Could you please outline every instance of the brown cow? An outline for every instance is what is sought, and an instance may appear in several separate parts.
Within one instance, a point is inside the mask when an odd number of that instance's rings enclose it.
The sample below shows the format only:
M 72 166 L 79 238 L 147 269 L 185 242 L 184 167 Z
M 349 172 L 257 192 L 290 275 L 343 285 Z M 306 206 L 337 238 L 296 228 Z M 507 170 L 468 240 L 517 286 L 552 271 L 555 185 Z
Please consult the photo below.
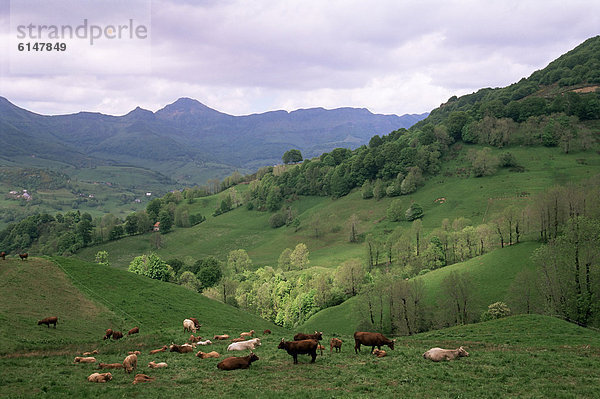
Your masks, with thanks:
M 0 252 L 0 257 L 3 259 L 1 260 L 6 260 L 5 258 L 7 254 L 5 251 L 1 251 L 3 252 Z
M 151 377 L 147 375 L 143 374 L 136 374 L 132 383 L 132 384 L 143 383 L 151 382 L 155 380 L 155 377 Z
M 269 329 L 265 329 L 263 332 L 263 334 L 271 334 L 271 330 Z
M 98 354 L 99 353 L 97 349 L 92 350 L 94 351 L 87 352 L 83 352 L 82 355 L 83 356 L 90 356 L 96 354 Z
M 165 344 L 163 347 L 159 349 L 151 350 L 149 353 L 150 355 L 162 352 L 165 352 L 167 350 L 167 346 Z
M 187 353 L 192 352 L 193 348 L 192 345 L 188 344 L 179 345 L 175 344 L 171 344 L 169 350 L 170 348 L 170 352 L 185 353 Z
M 195 342 L 199 341 L 203 339 L 203 337 L 199 336 L 195 336 L 192 334 L 188 340 L 188 342 Z
M 223 360 L 217 364 L 217 367 L 222 370 L 248 369 L 252 362 L 259 360 L 258 356 L 251 351 L 250 355 L 242 357 L 229 357 Z
M 105 337 L 104 335 L 103 340 L 110 339 L 113 333 L 113 330 L 109 328 L 105 332 Z
M 108 364 L 104 363 L 100 363 L 98 369 L 119 369 L 123 368 L 123 364 L 121 363 L 112 363 Z
M 25 254 L 19 254 L 19 256 L 21 259 L 21 260 L 25 261 L 23 260 L 27 260 L 28 256 L 28 253 L 23 253 Z
M 233 343 L 245 341 L 245 338 L 239 337 L 241 338 L 235 338 L 230 341 Z
M 96 361 L 97 360 L 93 357 L 79 357 L 79 356 L 74 358 L 74 363 L 95 363 Z
M 113 331 L 112 335 L 112 339 L 115 340 L 117 340 L 123 338 L 123 336 L 122 332 L 118 331 Z
M 127 335 L 129 336 L 130 335 L 139 333 L 139 326 L 138 328 L 137 326 L 129 330 Z
M 218 340 L 227 340 L 231 337 L 230 336 L 226 334 L 224 335 L 214 335 L 213 339 Z
M 384 336 L 380 333 L 366 332 L 354 332 L 355 346 L 355 353 L 359 353 L 361 345 L 370 346 L 372 347 L 371 354 L 376 346 L 380 350 L 382 345 L 386 345 L 393 350 L 394 346 L 395 340 L 390 340 Z
M 292 356 L 294 360 L 294 364 L 298 364 L 297 355 L 300 354 L 310 354 L 312 358 L 311 363 L 315 362 L 317 355 L 316 351 L 318 345 L 318 341 L 310 339 L 309 340 L 291 341 L 285 342 L 283 337 L 277 348 L 286 350 L 288 354 Z
M 240 337 L 244 337 L 242 338 L 248 337 L 252 337 L 254 335 L 255 331 L 253 330 L 249 331 L 251 332 L 244 332 L 240 333 Z
M 105 383 L 112 379 L 112 375 L 109 371 L 108 373 L 94 373 L 87 377 L 88 382 Z
M 48 326 L 49 329 L 50 324 L 53 324 L 55 329 L 58 320 L 56 316 L 51 316 L 53 317 L 47 317 L 41 320 L 39 320 L 37 324 L 39 325 L 44 324 Z
M 342 341 L 341 339 L 336 338 L 332 338 L 330 342 L 330 353 L 332 352 L 335 347 L 336 353 L 341 351 Z
M 198 329 L 202 326 L 201 325 L 198 320 L 197 318 L 189 317 L 188 319 L 193 321 L 191 322 L 193 322 L 196 329 Z
M 319 341 L 322 340 L 322 332 L 315 331 L 315 333 L 314 334 L 310 334 L 298 333 L 294 336 L 294 341 L 306 340 L 310 339 Z
M 141 355 L 141 352 L 137 350 L 135 351 L 128 351 L 128 355 L 135 354 L 137 356 Z

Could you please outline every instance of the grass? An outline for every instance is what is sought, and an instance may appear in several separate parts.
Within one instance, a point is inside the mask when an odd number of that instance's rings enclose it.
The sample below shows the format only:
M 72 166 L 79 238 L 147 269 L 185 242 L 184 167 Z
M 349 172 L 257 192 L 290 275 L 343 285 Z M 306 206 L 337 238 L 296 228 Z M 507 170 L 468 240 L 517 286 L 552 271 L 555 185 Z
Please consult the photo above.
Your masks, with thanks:
M 443 398 L 575 398 L 600 396 L 600 371 L 597 366 L 600 355 L 600 333 L 545 316 L 523 315 L 477 324 L 450 328 L 397 339 L 395 350 L 387 349 L 388 357 L 375 359 L 364 346 L 361 353 L 354 354 L 352 335 L 342 334 L 342 353 L 330 353 L 326 350 L 312 365 L 307 356 L 300 356 L 298 365 L 293 365 L 291 356 L 276 348 L 281 337 L 291 338 L 294 332 L 275 327 L 272 335 L 261 335 L 262 345 L 255 350 L 260 359 L 247 370 L 224 372 L 216 368 L 217 359 L 200 359 L 191 354 L 163 353 L 148 355 L 149 350 L 174 341 L 180 343 L 188 337 L 179 328 L 182 315 L 194 312 L 204 324 L 199 333 L 208 336 L 215 331 L 235 333 L 246 330 L 251 326 L 264 326 L 256 318 L 171 285 L 72 259 L 56 258 L 50 260 L 32 259 L 24 263 L 12 260 L 3 263 L 3 288 L 0 292 L 3 317 L 11 317 L 1 322 L 0 396 L 8 398 L 69 397 L 138 397 L 163 399 L 198 396 L 209 398 L 330 398 L 399 397 L 422 398 L 436 397 Z M 97 361 L 106 363 L 121 362 L 130 350 L 140 350 L 137 373 L 144 373 L 157 378 L 153 383 L 132 385 L 133 375 L 114 369 L 113 380 L 105 384 L 88 383 L 86 377 L 97 370 L 96 364 L 73 364 L 74 356 L 98 348 Z M 113 342 L 100 339 L 109 318 L 92 320 L 90 316 L 99 311 L 112 315 L 117 322 L 128 323 L 134 318 L 141 323 L 141 334 Z M 464 345 L 471 355 L 453 362 L 435 363 L 422 359 L 422 353 L 434 346 L 453 348 Z M 55 329 L 35 325 L 38 309 L 67 313 Z M 226 342 L 216 342 L 207 350 L 215 350 L 225 356 L 246 354 L 226 352 Z M 167 369 L 151 370 L 146 365 L 150 360 L 168 362 Z M 16 351 L 7 347 L 16 338 L 28 343 L 27 347 Z M 43 296 L 31 295 L 31 288 L 49 285 Z M 83 300 L 87 306 L 77 306 L 69 298 Z M 15 325 L 16 314 L 24 321 Z M 20 276 L 35 276 L 38 282 Z M 325 333 L 324 344 L 332 336 Z M 40 346 L 40 336 L 48 337 Z M 88 325 L 91 331 L 78 331 Z
M 489 221 L 505 208 L 512 205 L 525 206 L 533 195 L 551 186 L 592 177 L 600 172 L 600 160 L 594 152 L 564 154 L 555 148 L 525 148 L 517 147 L 508 149 L 525 169 L 522 173 L 501 169 L 495 175 L 481 178 L 462 177 L 457 171 L 469 164 L 466 158 L 468 150 L 481 147 L 465 145 L 456 158 L 443 164 L 442 172 L 429 180 L 414 194 L 393 198 L 362 200 L 360 191 L 356 190 L 342 198 L 304 197 L 289 204 L 297 213 L 301 223 L 298 232 L 292 227 L 270 228 L 268 222 L 271 213 L 249 211 L 242 207 L 217 217 L 210 216 L 220 201 L 218 196 L 197 199 L 190 209 L 192 213 L 201 213 L 207 217 L 207 221 L 191 228 L 177 228 L 163 237 L 163 245 L 157 252 L 163 259 L 178 258 L 190 264 L 211 254 L 224 261 L 229 251 L 242 248 L 247 250 L 255 266 L 276 266 L 279 255 L 286 248 L 293 248 L 301 241 L 309 247 L 311 266 L 335 268 L 350 258 L 361 258 L 365 256 L 364 245 L 348 243 L 349 230 L 348 222 L 352 214 L 359 216 L 358 233 L 384 237 L 395 229 L 406 230 L 412 225 L 408 222 L 390 222 L 384 217 L 391 200 L 400 199 L 408 207 L 413 201 L 423 205 L 425 215 L 422 220 L 425 234 L 442 225 L 442 220 L 466 217 L 475 225 Z M 112 266 L 125 268 L 135 256 L 152 251 L 149 234 L 123 239 L 84 249 L 77 255 L 91 261 L 98 250 L 108 250 Z M 497 155 L 507 150 L 492 149 L 493 153 Z M 443 204 L 435 200 L 442 197 L 447 199 Z M 314 225 L 319 227 L 319 238 L 315 233 Z M 243 191 L 247 187 L 239 186 L 236 190 Z
M 488 304 L 499 301 L 507 301 L 509 289 L 515 277 L 521 270 L 534 268 L 530 257 L 532 253 L 540 244 L 532 242 L 527 242 L 497 250 L 479 257 L 438 269 L 416 278 L 423 281 L 425 287 L 424 302 L 429 308 L 437 308 L 442 292 L 440 285 L 444 278 L 452 272 L 467 272 L 474 287 L 474 297 L 473 302 L 478 314 L 487 309 Z M 361 301 L 361 294 L 337 306 L 325 309 L 312 316 L 302 327 L 309 332 L 317 329 L 337 334 L 350 334 L 357 329 L 361 322 L 359 313 L 355 310 Z

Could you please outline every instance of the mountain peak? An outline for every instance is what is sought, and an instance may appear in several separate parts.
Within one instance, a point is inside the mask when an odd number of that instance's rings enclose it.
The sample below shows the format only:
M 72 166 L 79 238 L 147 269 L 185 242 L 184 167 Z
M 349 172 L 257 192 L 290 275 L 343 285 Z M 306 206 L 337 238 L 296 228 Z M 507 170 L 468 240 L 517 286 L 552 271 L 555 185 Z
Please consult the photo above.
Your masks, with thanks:
M 137 106 L 136 108 L 125 115 L 123 116 L 126 118 L 138 120 L 149 120 L 154 119 L 154 113 L 150 111 Z
M 227 117 L 228 115 L 213 109 L 192 98 L 182 97 L 177 100 L 173 103 L 166 106 L 156 112 L 156 116 L 163 119 L 169 119 L 171 120 L 185 118 L 183 119 L 194 118 L 198 118 L 203 120 L 212 119 L 223 117 Z

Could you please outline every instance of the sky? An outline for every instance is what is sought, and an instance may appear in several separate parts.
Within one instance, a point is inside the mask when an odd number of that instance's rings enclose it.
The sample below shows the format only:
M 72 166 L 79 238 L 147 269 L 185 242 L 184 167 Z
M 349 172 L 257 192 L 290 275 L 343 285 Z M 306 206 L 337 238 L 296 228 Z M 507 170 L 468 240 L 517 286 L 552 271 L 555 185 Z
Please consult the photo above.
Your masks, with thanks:
M 600 33 L 600 1 L 574 0 L 425 0 L 421 1 L 393 0 L 299 0 L 230 0 L 182 1 L 122 0 L 0 0 L 0 64 L 0 95 L 19 106 L 40 114 L 63 114 L 89 111 L 121 116 L 138 106 L 154 112 L 181 97 L 194 98 L 212 108 L 234 115 L 244 115 L 282 109 L 355 107 L 366 108 L 375 113 L 398 114 L 429 112 L 454 95 L 468 94 L 484 87 L 503 87 L 526 77 L 587 39 Z M 65 51 L 18 51 L 18 46 L 43 40 L 68 46 Z M 77 37 L 50 36 L 50 28 L 36 32 L 40 26 L 80 27 L 85 19 L 87 24 Z M 92 25 L 104 33 L 91 43 Z M 116 27 L 130 24 L 121 30 L 121 36 L 115 38 Z

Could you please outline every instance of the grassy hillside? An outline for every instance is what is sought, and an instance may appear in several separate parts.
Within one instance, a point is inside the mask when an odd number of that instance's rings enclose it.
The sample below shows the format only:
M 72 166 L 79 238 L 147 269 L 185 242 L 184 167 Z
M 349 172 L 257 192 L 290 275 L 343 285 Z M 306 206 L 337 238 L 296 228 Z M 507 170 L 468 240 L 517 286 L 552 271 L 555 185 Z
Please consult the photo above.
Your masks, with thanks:
M 262 331 L 267 328 L 279 331 L 277 327 L 266 321 L 242 311 L 212 300 L 179 286 L 150 279 L 124 271 L 95 264 L 91 264 L 72 258 L 53 258 L 49 260 L 31 257 L 28 261 L 5 260 L 0 269 L 0 340 L 3 353 L 64 346 L 101 345 L 105 328 L 126 331 L 135 326 L 140 326 L 140 336 L 132 339 L 136 344 L 146 345 L 170 342 L 180 342 L 189 336 L 182 333 L 182 320 L 188 317 L 197 317 L 203 325 L 200 334 L 208 336 L 227 333 L 237 335 L 237 329 Z M 59 322 L 56 329 L 37 325 L 37 320 L 53 315 L 58 316 Z
M 429 307 L 435 308 L 442 293 L 439 285 L 450 272 L 468 272 L 474 287 L 478 287 L 474 290 L 474 300 L 475 306 L 478 310 L 477 314 L 486 309 L 489 304 L 498 301 L 506 301 L 508 290 L 518 272 L 525 269 L 534 268 L 530 258 L 533 251 L 540 244 L 528 242 L 497 250 L 482 256 L 432 271 L 422 276 L 416 277 L 424 282 L 425 290 L 424 301 Z M 358 327 L 360 323 L 360 316 L 355 309 L 361 300 L 360 295 L 337 306 L 323 310 L 311 317 L 302 327 L 306 331 L 320 330 L 332 334 L 352 334 Z
M 190 213 L 201 213 L 207 217 L 207 221 L 192 228 L 175 230 L 163 237 L 163 244 L 157 252 L 164 260 L 176 257 L 189 263 L 211 254 L 225 261 L 228 251 L 241 248 L 247 250 L 255 265 L 276 265 L 278 257 L 285 248 L 293 248 L 299 241 L 309 246 L 311 266 L 336 267 L 346 259 L 364 257 L 364 245 L 348 243 L 349 230 L 348 225 L 351 214 L 359 216 L 358 233 L 384 236 L 397 228 L 410 229 L 410 222 L 391 222 L 386 219 L 386 210 L 393 199 L 400 199 L 407 208 L 413 201 L 423 205 L 425 215 L 422 220 L 425 233 L 440 226 L 443 219 L 468 218 L 476 225 L 486 221 L 510 205 L 524 206 L 533 195 L 549 187 L 588 178 L 600 173 L 600 159 L 593 151 L 565 154 L 554 148 L 529 148 L 517 147 L 508 149 L 524 169 L 521 173 L 501 169 L 493 176 L 478 178 L 469 177 L 462 172 L 469 164 L 467 157 L 468 150 L 482 148 L 474 145 L 465 145 L 452 160 L 445 163 L 440 175 L 434 177 L 413 194 L 400 197 L 363 200 L 359 191 L 355 191 L 344 197 L 335 200 L 323 197 L 304 197 L 289 204 L 302 222 L 298 231 L 292 227 L 270 228 L 268 222 L 271 213 L 249 211 L 242 207 L 217 217 L 210 216 L 220 201 L 218 195 L 197 200 L 190 208 Z M 127 238 L 82 250 L 78 256 L 91 261 L 98 250 L 108 250 L 112 266 L 125 268 L 135 256 L 152 250 L 149 234 Z M 493 154 L 499 155 L 505 150 L 493 149 Z M 447 200 L 442 203 L 435 200 L 442 197 Z M 319 238 L 315 233 L 315 225 L 319 231 Z

